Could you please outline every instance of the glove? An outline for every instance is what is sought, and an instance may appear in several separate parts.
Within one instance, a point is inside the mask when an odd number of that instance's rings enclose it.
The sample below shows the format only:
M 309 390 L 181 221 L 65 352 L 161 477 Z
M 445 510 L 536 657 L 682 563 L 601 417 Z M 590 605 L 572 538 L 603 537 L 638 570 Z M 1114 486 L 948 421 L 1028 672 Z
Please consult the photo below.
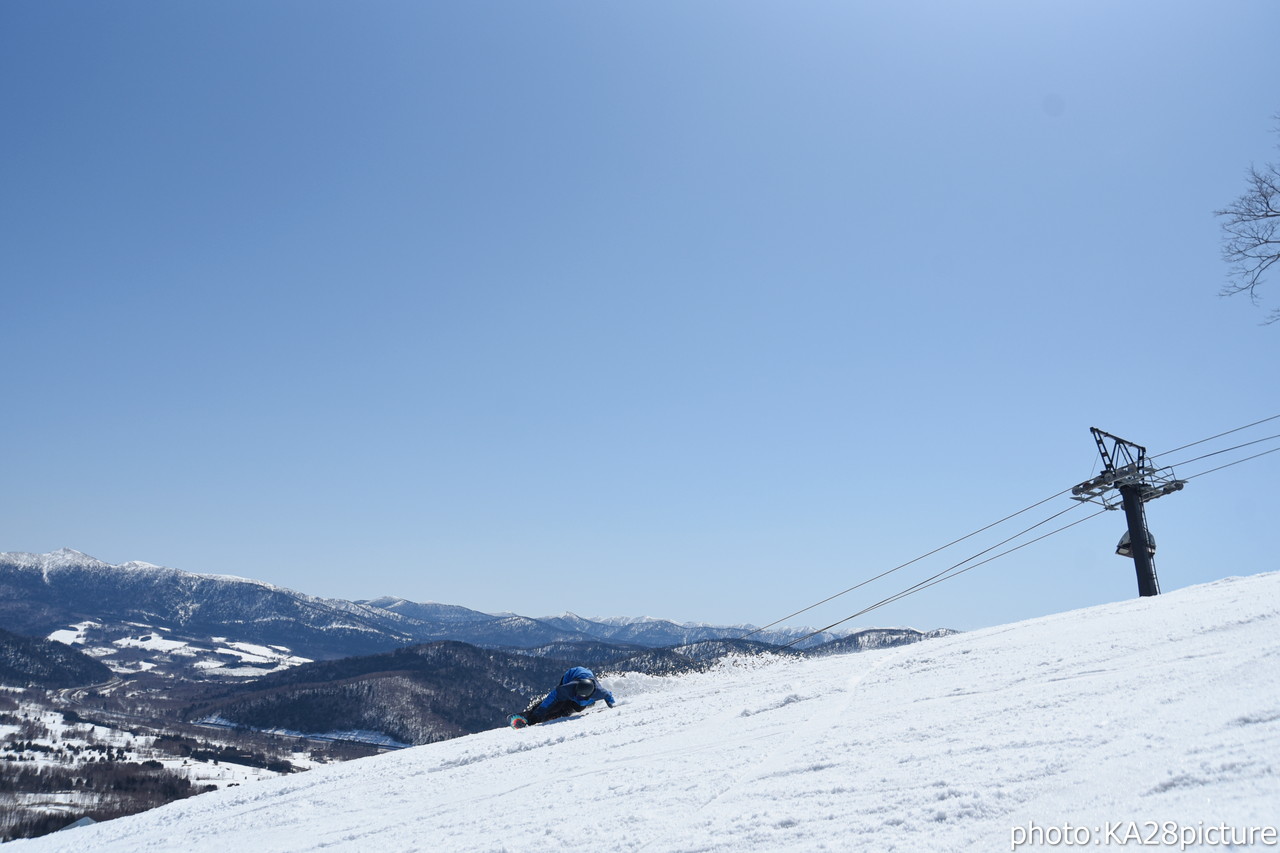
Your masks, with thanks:
M 607 705 L 610 709 L 614 708 L 615 704 L 615 703 L 611 701 L 607 701 Z

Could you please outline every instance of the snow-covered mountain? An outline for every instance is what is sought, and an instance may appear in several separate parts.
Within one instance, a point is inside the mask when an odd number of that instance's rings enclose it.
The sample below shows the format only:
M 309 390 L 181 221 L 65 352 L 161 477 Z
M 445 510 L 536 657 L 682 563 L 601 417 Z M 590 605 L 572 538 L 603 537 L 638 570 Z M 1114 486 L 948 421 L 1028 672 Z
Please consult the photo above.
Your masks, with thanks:
M 810 648 L 846 636 L 849 632 L 822 632 L 810 637 L 811 629 L 782 627 L 758 632 L 753 625 L 724 626 L 702 623 L 677 623 L 654 617 L 615 617 L 588 619 L 571 613 L 553 617 L 542 617 L 539 622 L 607 641 L 654 647 L 685 645 L 707 640 L 734 639 L 750 634 L 753 641 L 774 644 L 784 644 L 801 637 L 807 638 L 798 645 L 802 648 Z
M 379 653 L 414 644 L 450 640 L 489 648 L 532 649 L 557 644 L 607 642 L 626 646 L 663 647 L 741 636 L 751 628 L 678 623 L 652 618 L 585 619 L 569 614 L 542 620 L 514 614 L 488 614 L 458 606 L 386 597 L 362 601 L 320 598 L 258 581 L 228 576 L 195 574 L 136 561 L 114 566 L 69 548 L 48 554 L 0 553 L 0 625 L 27 636 L 52 637 L 82 648 L 124 675 L 150 668 L 162 675 L 192 679 L 252 677 L 300 662 Z M 796 638 L 795 628 L 754 634 L 755 642 L 782 643 Z M 814 637 L 802 645 L 810 648 L 835 636 Z M 900 635 L 903 643 L 919 639 L 912 631 Z
M 671 678 L 623 674 L 608 681 L 620 705 L 520 731 L 501 729 L 200 796 L 128 818 L 12 844 L 15 851 L 137 851 L 481 850 L 810 851 L 953 851 L 1035 849 L 1069 831 L 1073 846 L 1107 849 L 1163 838 L 1167 850 L 1274 845 L 1280 791 L 1280 573 L 1243 578 L 898 647 L 849 655 L 726 660 L 714 670 Z
M 122 629 L 136 636 L 164 632 L 172 643 L 205 643 L 215 636 L 266 647 L 275 646 L 294 651 L 305 658 L 332 657 L 380 651 L 415 642 L 415 621 L 395 613 L 342 600 L 323 599 L 265 583 L 239 578 L 197 574 L 136 562 L 112 565 L 67 548 L 47 555 L 0 553 L 0 619 L 11 631 L 38 637 L 87 624 L 85 644 L 111 651 Z

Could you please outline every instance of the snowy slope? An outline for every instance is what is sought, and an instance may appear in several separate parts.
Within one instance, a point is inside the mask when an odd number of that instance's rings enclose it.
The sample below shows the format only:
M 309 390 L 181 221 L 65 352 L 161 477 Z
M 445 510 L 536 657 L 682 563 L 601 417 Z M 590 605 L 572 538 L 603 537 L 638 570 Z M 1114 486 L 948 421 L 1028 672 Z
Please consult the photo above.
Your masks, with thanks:
M 476 850 L 841 851 L 1009 850 L 1014 827 L 1134 828 L 1145 835 L 1153 822 L 1249 828 L 1280 823 L 1280 573 L 1238 579 L 880 651 L 817 659 L 728 662 L 716 671 L 672 679 L 628 675 L 611 680 L 620 707 L 521 731 L 503 729 L 201 796 L 137 816 L 11 845 L 14 853 L 51 850 L 138 851 Z

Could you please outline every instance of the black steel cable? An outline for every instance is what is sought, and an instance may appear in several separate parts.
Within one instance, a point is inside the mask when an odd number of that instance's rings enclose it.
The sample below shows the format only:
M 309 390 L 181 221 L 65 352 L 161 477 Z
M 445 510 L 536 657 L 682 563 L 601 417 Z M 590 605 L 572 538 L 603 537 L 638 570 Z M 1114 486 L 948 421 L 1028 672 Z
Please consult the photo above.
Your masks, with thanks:
M 1219 466 L 1182 479 L 1187 481 L 1248 461 L 1271 453 L 1280 452 L 1280 447 L 1272 449 Z
M 755 628 L 737 639 L 745 639 L 842 596 L 846 594 L 940 552 L 1050 501 L 1070 491 L 1068 488 L 1017 511 L 968 534 L 863 581 L 842 591 L 760 627 Z
M 1082 505 L 1076 504 L 1049 517 L 1000 542 L 961 561 L 901 591 L 836 622 L 791 641 L 782 647 L 788 648 L 874 610 L 956 576 L 1001 557 L 1107 512 L 1103 509 L 1069 524 L 962 569 L 960 567 L 981 556 Z
M 1166 467 L 1175 467 L 1188 464 L 1213 456 L 1219 455 L 1263 442 L 1273 440 L 1280 438 L 1280 434 L 1276 434 L 1270 436 L 1241 444 L 1221 450 L 1212 452 L 1177 463 L 1173 466 Z
M 1250 424 L 1232 429 L 1207 438 L 1192 442 L 1184 445 L 1161 453 L 1155 456 L 1149 457 L 1152 459 L 1167 455 L 1237 432 L 1274 420 L 1280 419 L 1280 415 L 1275 415 L 1255 422 Z

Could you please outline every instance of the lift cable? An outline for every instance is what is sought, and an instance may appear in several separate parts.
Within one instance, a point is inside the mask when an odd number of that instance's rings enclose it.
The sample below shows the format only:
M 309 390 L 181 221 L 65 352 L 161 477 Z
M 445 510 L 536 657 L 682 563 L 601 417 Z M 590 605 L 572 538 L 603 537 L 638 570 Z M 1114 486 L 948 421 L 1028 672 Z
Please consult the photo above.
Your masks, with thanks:
M 1017 511 L 985 526 L 874 576 L 844 590 L 778 619 L 763 626 L 755 628 L 737 639 L 745 639 L 831 601 L 888 575 L 898 571 L 990 529 L 1000 524 L 1070 492 L 1068 488 Z
M 1155 456 L 1151 457 L 1152 459 L 1167 455 L 1237 432 L 1274 420 L 1280 419 L 1280 415 L 1268 417 L 1247 425 L 1239 427 L 1169 450 Z
M 1096 517 L 1108 511 L 1104 508 L 1093 513 L 986 559 L 963 568 L 958 568 L 976 557 L 1000 545 L 996 545 L 945 570 L 836 622 L 791 641 L 782 647 L 788 648 L 881 607 L 907 597 L 944 581 L 949 580 L 973 569 L 1016 551 Z M 1046 519 L 1035 526 L 1045 523 L 1076 507 L 1072 507 Z M 1000 544 L 1004 544 L 1034 528 L 1029 528 Z
M 1280 438 L 1280 434 L 1276 434 L 1270 436 L 1241 444 L 1221 450 L 1212 452 L 1177 463 L 1176 466 L 1167 466 L 1173 467 L 1185 465 L 1213 456 L 1219 455 L 1250 446 Z
M 1187 480 L 1194 479 L 1223 469 L 1273 453 L 1280 451 L 1280 447 L 1277 447 L 1216 467 L 1182 479 Z

